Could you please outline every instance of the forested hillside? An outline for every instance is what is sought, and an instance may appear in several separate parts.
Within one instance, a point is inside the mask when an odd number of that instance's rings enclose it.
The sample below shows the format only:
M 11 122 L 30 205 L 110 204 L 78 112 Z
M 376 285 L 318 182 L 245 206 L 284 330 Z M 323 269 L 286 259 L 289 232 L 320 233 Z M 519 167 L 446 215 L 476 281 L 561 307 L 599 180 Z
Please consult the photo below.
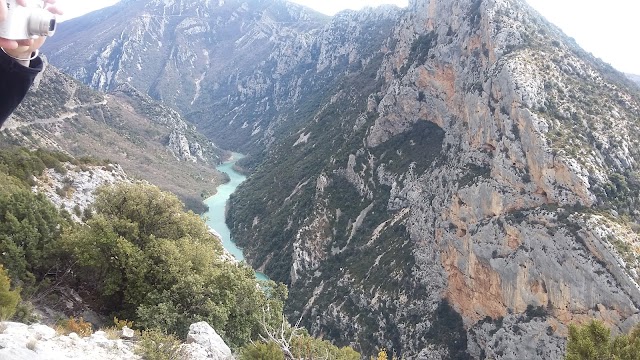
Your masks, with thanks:
M 76 160 L 65 155 L 43 151 L 32 152 L 24 149 L 0 151 L 0 175 L 4 184 L 0 192 L 0 251 L 3 265 L 15 285 L 21 287 L 23 299 L 32 301 L 36 306 L 51 306 L 67 287 L 74 289 L 89 302 L 90 308 L 104 315 L 133 321 L 138 327 L 158 329 L 184 337 L 189 324 L 199 321 L 207 321 L 218 330 L 230 345 L 238 347 L 256 339 L 262 330 L 261 321 L 280 323 L 282 303 L 287 291 L 273 284 L 272 290 L 264 291 L 257 284 L 253 270 L 245 265 L 223 260 L 221 243 L 212 234 L 199 216 L 183 211 L 183 206 L 176 197 L 151 185 L 122 183 L 100 189 L 91 211 L 86 211 L 82 223 L 72 222 L 68 213 L 60 212 L 44 195 L 31 192 L 34 177 L 41 177 L 47 167 L 61 172 L 76 164 L 92 168 L 102 166 L 94 160 Z M 263 309 L 271 309 L 267 315 Z

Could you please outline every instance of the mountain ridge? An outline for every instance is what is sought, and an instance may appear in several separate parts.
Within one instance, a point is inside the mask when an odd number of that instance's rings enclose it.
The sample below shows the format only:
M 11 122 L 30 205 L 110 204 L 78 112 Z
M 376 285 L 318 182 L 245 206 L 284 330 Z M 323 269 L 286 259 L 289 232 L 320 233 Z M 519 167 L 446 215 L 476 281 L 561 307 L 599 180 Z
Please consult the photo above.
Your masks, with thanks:
M 349 57 L 355 50 L 334 33 L 328 32 L 334 39 L 323 39 L 322 30 L 330 18 L 297 5 L 282 1 L 268 2 L 255 0 L 247 2 L 232 1 L 220 6 L 190 12 L 209 14 L 201 30 L 208 33 L 190 31 L 190 26 L 204 19 L 194 15 L 184 15 L 176 25 L 170 15 L 172 10 L 151 1 L 130 12 L 135 20 L 141 17 L 135 11 L 145 14 L 155 11 L 159 18 L 153 17 L 155 29 L 137 20 L 128 25 L 126 30 L 120 29 L 111 30 L 113 34 L 99 41 L 93 41 L 90 34 L 101 32 L 88 27 L 87 23 L 100 22 L 98 15 L 69 22 L 70 39 L 61 36 L 53 38 L 45 45 L 53 63 L 60 65 L 63 70 L 95 88 L 108 88 L 101 79 L 110 73 L 113 84 L 133 79 L 132 85 L 156 99 L 160 99 L 182 112 L 186 119 L 198 125 L 199 129 L 223 148 L 232 148 L 247 153 L 257 153 L 274 142 L 274 134 L 281 133 L 298 121 L 299 116 L 286 115 L 307 110 L 300 98 L 312 92 L 329 92 L 335 84 L 335 78 L 350 71 L 357 71 L 361 59 Z M 360 16 L 360 21 L 371 23 L 370 29 L 379 28 L 378 31 L 364 32 L 358 27 L 352 28 L 362 40 L 354 44 L 364 46 L 382 36 L 392 24 L 400 10 L 394 7 L 384 7 L 361 13 L 348 11 L 331 18 L 335 24 L 348 22 L 351 16 Z M 143 34 L 148 37 L 174 36 L 179 45 L 167 41 L 163 47 L 157 40 L 153 40 L 154 46 L 163 48 L 161 56 L 154 50 L 149 51 L 140 38 Z M 63 54 L 69 54 L 69 42 L 78 47 L 91 49 L 84 57 L 67 58 Z M 228 21 L 218 24 L 211 19 L 221 16 L 219 12 L 232 13 Z M 209 33 L 213 33 L 215 38 L 227 36 L 225 41 L 212 41 Z M 149 85 L 152 80 L 166 85 Z M 193 49 L 202 49 L 202 54 L 195 54 Z M 114 36 L 118 39 L 117 44 L 112 42 Z M 258 48 L 247 46 L 258 43 Z M 146 73 L 140 73 L 143 64 Z

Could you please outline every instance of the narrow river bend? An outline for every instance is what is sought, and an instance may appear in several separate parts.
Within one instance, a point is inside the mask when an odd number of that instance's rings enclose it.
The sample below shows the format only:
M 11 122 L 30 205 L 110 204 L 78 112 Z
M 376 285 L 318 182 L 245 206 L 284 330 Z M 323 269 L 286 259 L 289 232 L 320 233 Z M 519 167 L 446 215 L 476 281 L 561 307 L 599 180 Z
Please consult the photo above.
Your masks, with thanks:
M 232 158 L 228 161 L 218 166 L 218 170 L 227 174 L 231 178 L 229 182 L 218 187 L 215 195 L 205 200 L 205 204 L 209 207 L 209 211 L 202 215 L 206 220 L 207 225 L 215 231 L 221 238 L 225 249 L 234 256 L 237 260 L 242 261 L 245 259 L 241 248 L 237 247 L 235 243 L 231 238 L 230 231 L 225 221 L 225 211 L 228 200 L 230 196 L 242 182 L 246 180 L 246 176 L 236 172 L 233 168 L 237 160 L 242 159 L 243 154 L 233 153 Z M 256 271 L 256 276 L 258 280 L 269 280 L 264 274 Z

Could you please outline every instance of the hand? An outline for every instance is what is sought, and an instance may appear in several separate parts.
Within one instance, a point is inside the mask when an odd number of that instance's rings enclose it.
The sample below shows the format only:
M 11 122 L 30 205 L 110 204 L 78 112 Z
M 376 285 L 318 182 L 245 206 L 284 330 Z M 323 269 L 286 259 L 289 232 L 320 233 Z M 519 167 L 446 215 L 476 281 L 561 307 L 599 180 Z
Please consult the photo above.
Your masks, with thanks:
M 32 52 L 40 48 L 47 37 L 39 37 L 38 39 L 11 40 L 0 38 L 0 47 L 4 48 L 9 55 L 19 58 L 28 58 Z M 56 0 L 44 0 L 47 4 L 45 8 L 53 14 L 62 15 L 62 11 L 53 5 Z M 7 15 L 7 9 L 6 0 L 0 0 L 0 21 L 4 21 Z M 22 6 L 26 6 L 26 0 L 16 0 L 17 3 Z

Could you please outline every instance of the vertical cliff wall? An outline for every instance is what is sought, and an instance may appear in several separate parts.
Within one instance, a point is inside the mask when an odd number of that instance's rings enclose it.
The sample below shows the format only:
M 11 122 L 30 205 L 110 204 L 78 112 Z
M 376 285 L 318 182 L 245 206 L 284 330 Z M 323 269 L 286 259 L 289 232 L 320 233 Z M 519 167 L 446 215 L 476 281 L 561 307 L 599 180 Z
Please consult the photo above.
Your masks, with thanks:
M 278 147 L 234 199 L 229 218 L 253 262 L 275 278 L 291 284 L 290 314 L 303 317 L 311 331 L 344 342 L 355 341 L 364 353 L 383 345 L 409 358 L 557 358 L 563 355 L 567 324 L 597 318 L 621 330 L 637 322 L 640 299 L 636 272 L 638 239 L 635 206 L 638 201 L 637 153 L 639 110 L 638 93 L 623 76 L 585 52 L 521 1 L 414 0 L 378 53 L 384 58 L 378 69 L 366 69 L 358 76 L 343 78 L 338 92 L 314 114 L 314 119 Z M 362 75 L 376 73 L 367 82 Z

